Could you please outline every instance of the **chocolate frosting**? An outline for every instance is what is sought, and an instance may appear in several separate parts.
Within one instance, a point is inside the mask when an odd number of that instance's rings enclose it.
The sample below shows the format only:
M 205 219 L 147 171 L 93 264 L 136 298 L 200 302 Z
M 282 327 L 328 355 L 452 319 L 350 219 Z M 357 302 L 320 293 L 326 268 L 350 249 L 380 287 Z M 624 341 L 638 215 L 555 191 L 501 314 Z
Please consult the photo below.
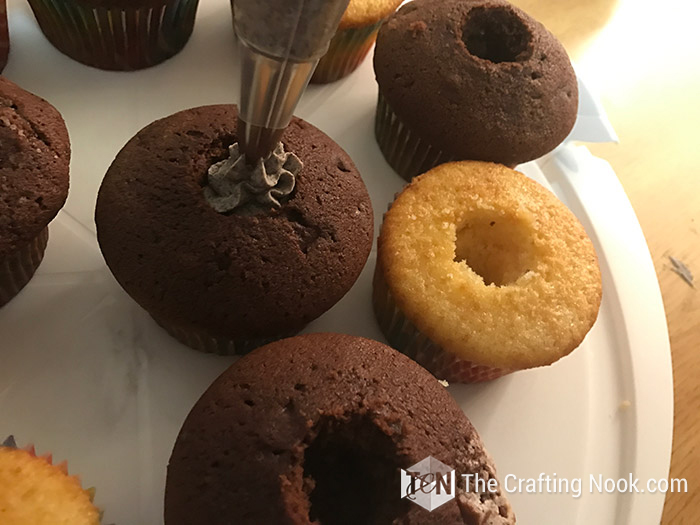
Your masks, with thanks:
M 279 0 L 262 2 L 257 0 L 237 0 L 234 5 L 234 19 L 238 36 L 253 47 L 273 56 L 282 56 L 287 53 L 296 60 L 304 61 L 319 58 L 326 52 L 330 39 L 335 31 L 348 4 L 348 0 Z
M 241 153 L 237 142 L 228 147 L 229 157 L 211 166 L 208 171 L 207 185 L 204 189 L 204 195 L 210 205 L 220 213 L 232 212 L 249 215 L 262 211 L 278 208 L 293 192 L 295 185 L 295 179 L 304 165 L 294 153 L 286 152 L 282 143 L 278 143 L 274 151 L 265 159 L 259 159 L 255 165 L 251 167 L 246 162 L 245 155 Z

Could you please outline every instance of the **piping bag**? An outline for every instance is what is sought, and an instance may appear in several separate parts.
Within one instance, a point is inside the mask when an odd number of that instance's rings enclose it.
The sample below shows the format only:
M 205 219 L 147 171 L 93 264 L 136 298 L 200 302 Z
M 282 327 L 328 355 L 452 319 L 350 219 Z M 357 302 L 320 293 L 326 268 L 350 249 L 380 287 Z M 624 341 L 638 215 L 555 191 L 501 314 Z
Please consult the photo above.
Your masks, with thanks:
M 239 110 L 238 133 L 239 143 L 249 165 L 268 157 L 280 140 L 293 115 L 295 109 L 321 57 L 326 53 L 330 41 L 350 0 L 234 0 L 234 23 L 239 44 L 241 93 Z

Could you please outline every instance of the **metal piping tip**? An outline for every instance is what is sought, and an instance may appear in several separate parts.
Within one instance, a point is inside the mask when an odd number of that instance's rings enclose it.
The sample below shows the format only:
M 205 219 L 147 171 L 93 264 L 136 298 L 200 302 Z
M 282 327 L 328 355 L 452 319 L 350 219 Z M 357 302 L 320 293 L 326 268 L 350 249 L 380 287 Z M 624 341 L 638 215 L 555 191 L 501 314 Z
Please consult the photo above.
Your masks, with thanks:
M 243 40 L 239 39 L 241 78 L 241 98 L 238 129 L 239 142 L 249 164 L 254 164 L 259 159 L 265 159 L 274 149 L 292 118 L 294 110 L 306 87 L 318 62 L 317 58 L 306 61 L 291 61 L 287 59 L 268 56 L 247 45 Z
M 274 149 L 292 118 L 295 109 L 320 59 L 324 55 L 350 0 L 236 0 L 234 7 L 235 32 L 239 43 L 239 56 L 241 91 L 239 122 L 239 143 L 248 163 L 267 158 Z
M 239 147 L 244 154 L 248 165 L 254 165 L 260 159 L 266 159 L 280 141 L 285 128 L 267 128 L 249 124 L 239 117 L 238 126 L 238 133 Z

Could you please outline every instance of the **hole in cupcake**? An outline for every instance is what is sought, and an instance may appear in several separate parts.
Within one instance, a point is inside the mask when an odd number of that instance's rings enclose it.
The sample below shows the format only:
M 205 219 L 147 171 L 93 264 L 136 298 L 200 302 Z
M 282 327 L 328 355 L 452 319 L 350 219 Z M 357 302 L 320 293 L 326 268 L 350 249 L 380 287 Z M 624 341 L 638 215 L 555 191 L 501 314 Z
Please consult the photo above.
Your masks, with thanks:
M 346 525 L 390 523 L 401 515 L 402 500 L 394 495 L 399 493 L 399 464 L 396 447 L 391 439 L 367 415 L 354 415 L 349 420 L 325 416 L 318 424 L 318 433 L 306 450 L 304 458 L 304 475 L 311 483 L 309 521 L 330 525 Z
M 518 62 L 527 60 L 532 55 L 532 34 L 517 14 L 507 7 L 497 7 L 493 8 L 477 7 L 469 11 L 467 20 L 462 29 L 462 39 L 469 53 L 478 57 L 495 63 L 508 62 Z
M 508 285 L 536 266 L 535 251 L 530 232 L 526 225 L 516 218 L 500 215 L 490 211 L 483 210 L 470 216 L 467 222 L 461 224 L 457 232 L 455 246 L 455 261 L 464 263 L 484 279 L 485 284 L 500 286 Z

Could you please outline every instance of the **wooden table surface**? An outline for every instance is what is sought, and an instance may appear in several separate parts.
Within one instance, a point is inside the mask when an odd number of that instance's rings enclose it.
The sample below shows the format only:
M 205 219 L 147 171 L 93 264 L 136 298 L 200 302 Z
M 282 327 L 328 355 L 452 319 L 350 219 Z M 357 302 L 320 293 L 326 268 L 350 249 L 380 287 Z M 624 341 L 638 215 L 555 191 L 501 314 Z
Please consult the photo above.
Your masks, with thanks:
M 700 15 L 700 1 L 682 0 L 665 5 L 647 0 L 512 0 L 519 6 L 542 22 L 562 41 L 584 76 L 598 90 L 611 121 L 619 136 L 620 143 L 590 146 L 592 152 L 610 162 L 621 181 L 637 214 L 648 243 L 660 284 L 668 322 L 673 362 L 675 404 L 673 444 L 670 477 L 687 479 L 688 493 L 667 493 L 662 524 L 700 524 L 700 167 L 700 31 L 697 26 Z M 669 255 L 682 260 L 696 276 L 695 288 L 691 287 L 672 271 Z

